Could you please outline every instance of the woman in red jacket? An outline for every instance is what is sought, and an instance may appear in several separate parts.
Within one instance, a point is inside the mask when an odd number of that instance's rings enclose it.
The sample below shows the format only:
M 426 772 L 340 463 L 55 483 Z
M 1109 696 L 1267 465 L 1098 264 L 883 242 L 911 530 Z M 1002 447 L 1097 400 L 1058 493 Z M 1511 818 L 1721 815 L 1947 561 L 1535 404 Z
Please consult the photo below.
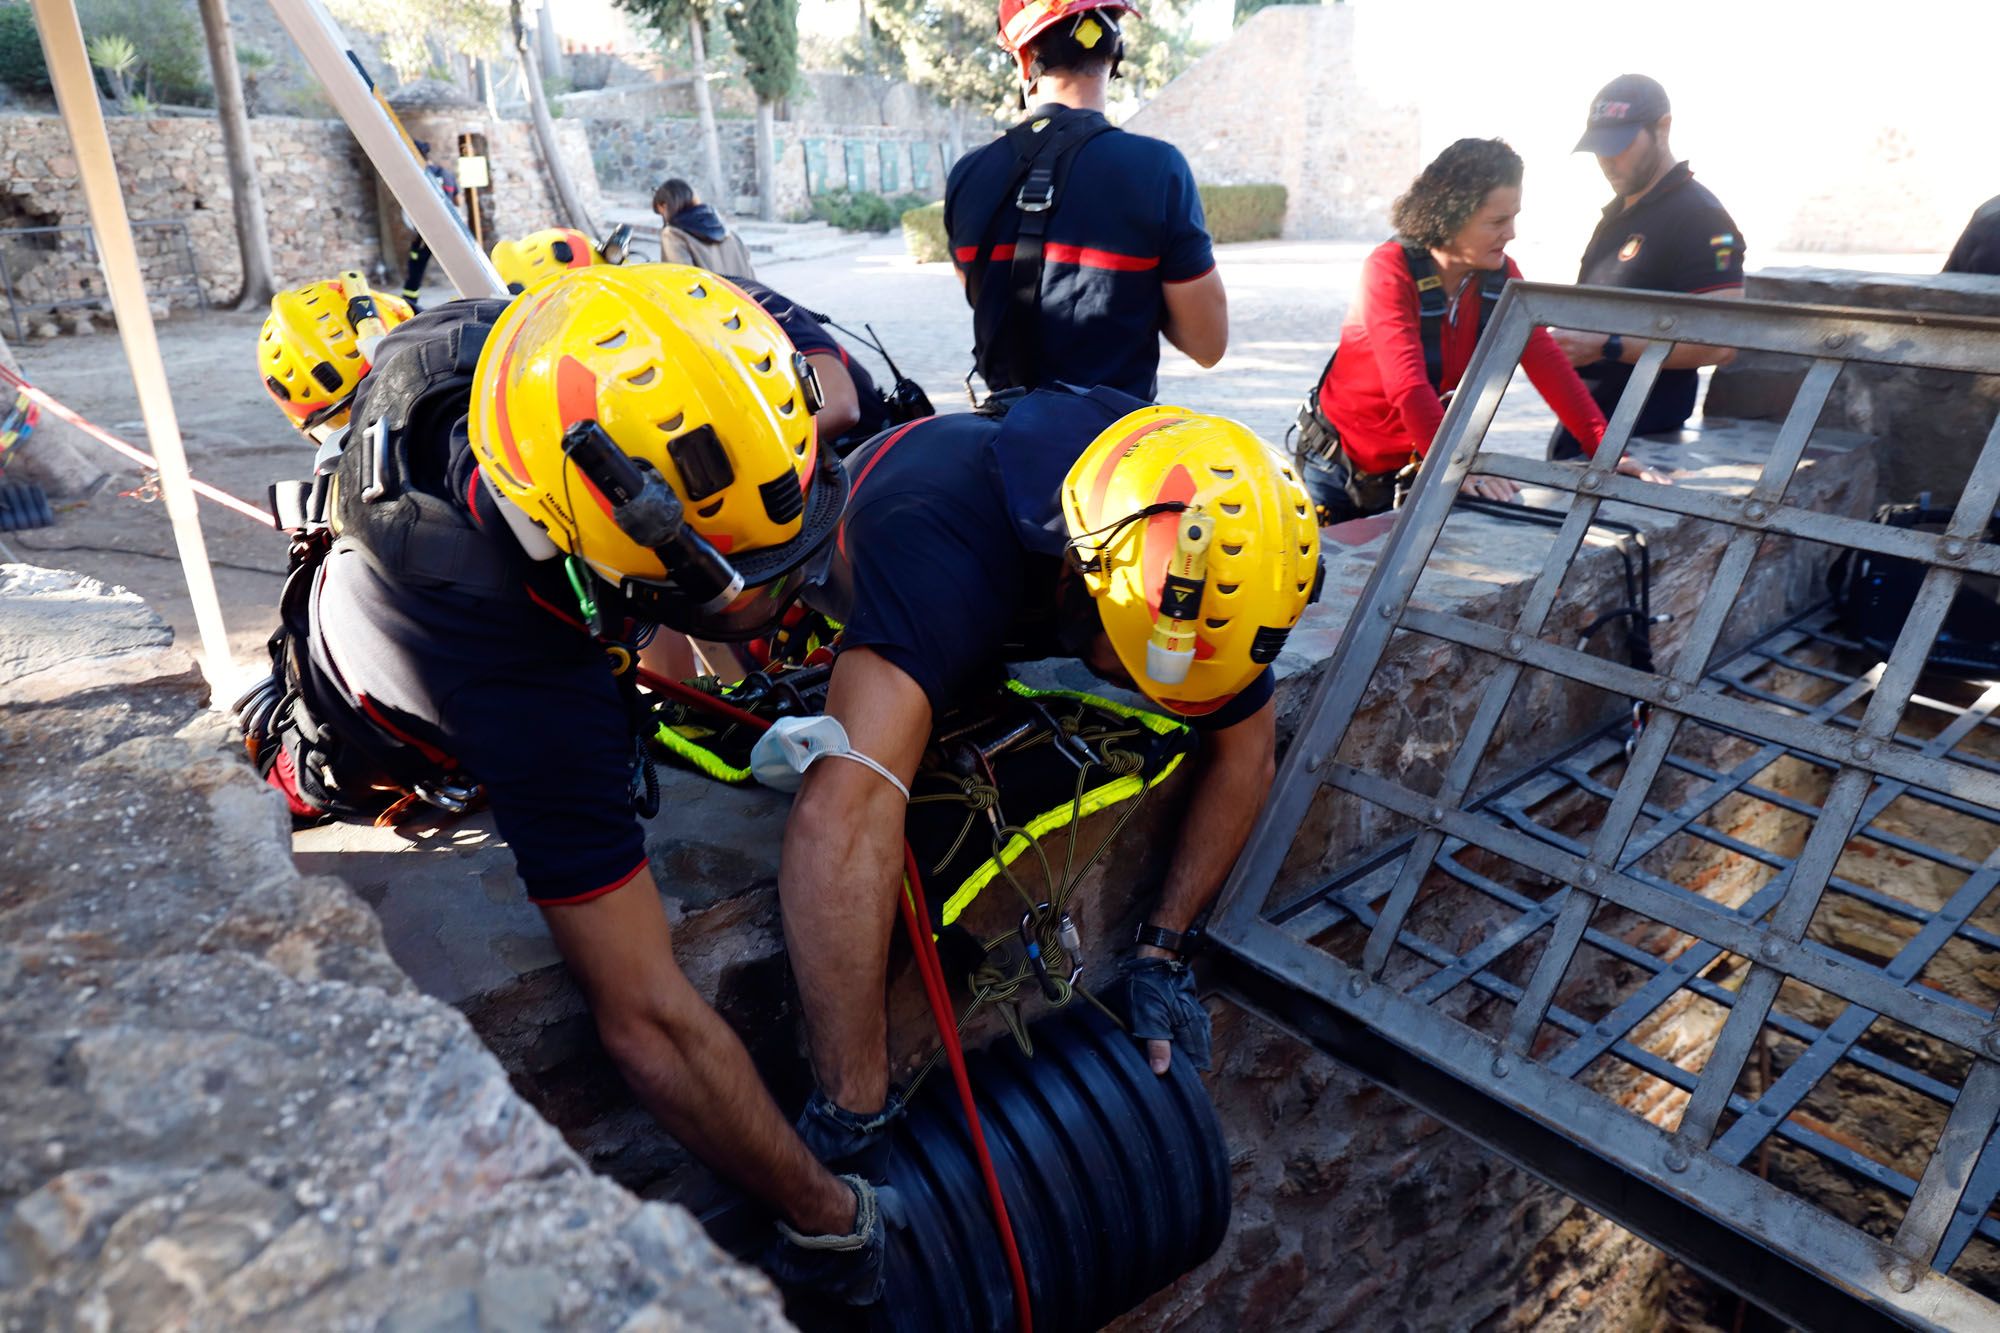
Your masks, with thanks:
M 1507 278 L 1522 276 L 1504 249 L 1513 238 L 1521 198 L 1522 160 L 1504 141 L 1461 138 L 1428 165 L 1391 211 L 1398 235 L 1373 251 L 1365 262 L 1360 291 L 1344 321 L 1338 345 L 1302 418 L 1301 455 L 1325 522 L 1337 522 L 1392 508 L 1398 474 L 1425 455 Z M 1547 330 L 1537 328 L 1520 357 L 1531 381 L 1565 426 L 1593 452 L 1605 429 L 1605 418 Z M 1511 499 L 1518 488 L 1502 478 L 1468 477 L 1464 491 L 1488 499 Z M 1618 467 L 1629 475 L 1665 481 L 1627 458 Z

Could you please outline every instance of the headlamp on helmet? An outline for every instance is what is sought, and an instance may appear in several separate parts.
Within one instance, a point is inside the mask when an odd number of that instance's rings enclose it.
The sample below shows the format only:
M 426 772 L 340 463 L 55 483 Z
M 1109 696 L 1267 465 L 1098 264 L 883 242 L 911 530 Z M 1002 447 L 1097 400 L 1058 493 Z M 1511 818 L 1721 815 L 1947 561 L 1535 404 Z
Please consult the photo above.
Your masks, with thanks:
M 837 459 L 816 447 L 816 385 L 798 370 L 795 350 L 773 319 L 747 294 L 710 272 L 676 265 L 650 264 L 628 268 L 597 266 L 565 272 L 510 305 L 485 341 L 477 369 L 468 435 L 483 472 L 497 491 L 603 582 L 630 615 L 710 638 L 753 638 L 767 632 L 808 580 L 845 504 L 846 476 Z M 672 538 L 683 524 L 691 544 Z
M 1309 500 L 1291 465 L 1239 423 L 1162 405 L 1141 410 L 1117 421 L 1086 448 L 1064 481 L 1062 496 L 1070 561 L 1094 602 L 1110 646 L 1141 691 L 1162 705 L 1186 716 L 1212 712 L 1253 681 L 1275 658 L 1319 585 L 1318 531 Z
M 395 326 L 413 317 L 413 309 L 399 297 L 373 292 L 364 274 L 348 270 L 337 279 L 309 284 L 275 294 L 258 340 L 258 365 L 265 389 L 298 430 L 322 444 L 346 425 L 349 407 L 362 379 L 369 373 L 377 343 Z

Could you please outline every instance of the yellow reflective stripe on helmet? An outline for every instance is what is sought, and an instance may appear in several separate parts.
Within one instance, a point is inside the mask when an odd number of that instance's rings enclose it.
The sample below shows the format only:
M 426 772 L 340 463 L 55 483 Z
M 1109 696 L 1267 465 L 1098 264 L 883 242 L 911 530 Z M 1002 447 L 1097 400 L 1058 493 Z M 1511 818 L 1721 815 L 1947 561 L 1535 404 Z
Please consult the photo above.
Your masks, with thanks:
M 1030 4 L 1025 5 L 1016 13 L 1003 30 L 1003 37 L 1010 45 L 1019 45 L 1019 39 L 1016 34 L 1030 28 L 1056 6 L 1050 0 L 1032 0 Z

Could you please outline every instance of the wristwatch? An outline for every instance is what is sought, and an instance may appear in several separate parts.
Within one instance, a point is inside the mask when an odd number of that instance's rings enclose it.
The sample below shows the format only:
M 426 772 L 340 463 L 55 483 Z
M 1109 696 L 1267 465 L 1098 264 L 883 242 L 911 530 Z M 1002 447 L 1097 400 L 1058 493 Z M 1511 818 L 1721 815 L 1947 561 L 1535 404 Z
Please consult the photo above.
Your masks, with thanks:
M 1184 954 L 1190 945 L 1190 935 L 1177 932 L 1149 923 L 1143 923 L 1136 930 L 1134 940 L 1136 946 L 1160 948 L 1177 954 Z
M 1616 334 L 1610 334 L 1605 337 L 1600 359 L 1605 362 L 1622 362 L 1624 348 L 1622 335 Z

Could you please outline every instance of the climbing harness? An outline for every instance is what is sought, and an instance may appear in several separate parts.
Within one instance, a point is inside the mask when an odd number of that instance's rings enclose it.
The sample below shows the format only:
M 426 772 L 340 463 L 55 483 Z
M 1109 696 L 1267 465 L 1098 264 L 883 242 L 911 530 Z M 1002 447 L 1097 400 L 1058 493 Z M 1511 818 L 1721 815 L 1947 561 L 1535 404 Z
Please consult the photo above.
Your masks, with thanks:
M 991 389 L 1035 385 L 1041 377 L 1039 360 L 1041 294 L 1046 235 L 1078 152 L 1094 138 L 1117 129 L 1101 113 L 1065 107 L 1051 115 L 1033 117 L 1007 131 L 1003 138 L 1014 155 L 1014 168 L 1000 194 L 1001 201 L 989 219 L 965 273 L 967 293 L 975 311 L 976 372 Z M 982 308 L 979 300 L 991 266 L 1002 257 L 999 250 L 1008 249 L 1008 300 L 995 311 Z M 1011 248 L 997 246 L 1001 226 L 1009 215 L 1019 216 L 1019 232 Z
M 1338 343 L 1308 391 L 1286 438 L 1309 488 L 1320 502 L 1322 520 L 1330 517 L 1326 495 L 1344 491 L 1350 504 L 1363 515 L 1399 508 L 1416 475 L 1415 465 L 1380 473 L 1362 471 L 1340 439 L 1338 430 L 1320 408 L 1320 393 L 1339 355 Z M 1426 378 L 1433 390 L 1443 396 L 1443 332 L 1454 306 L 1427 248 L 1406 243 L 1402 247 L 1405 264 L 1416 288 L 1419 316 L 1419 337 L 1424 357 Z M 1482 335 L 1511 276 L 1504 267 L 1480 272 L 1477 332 Z

